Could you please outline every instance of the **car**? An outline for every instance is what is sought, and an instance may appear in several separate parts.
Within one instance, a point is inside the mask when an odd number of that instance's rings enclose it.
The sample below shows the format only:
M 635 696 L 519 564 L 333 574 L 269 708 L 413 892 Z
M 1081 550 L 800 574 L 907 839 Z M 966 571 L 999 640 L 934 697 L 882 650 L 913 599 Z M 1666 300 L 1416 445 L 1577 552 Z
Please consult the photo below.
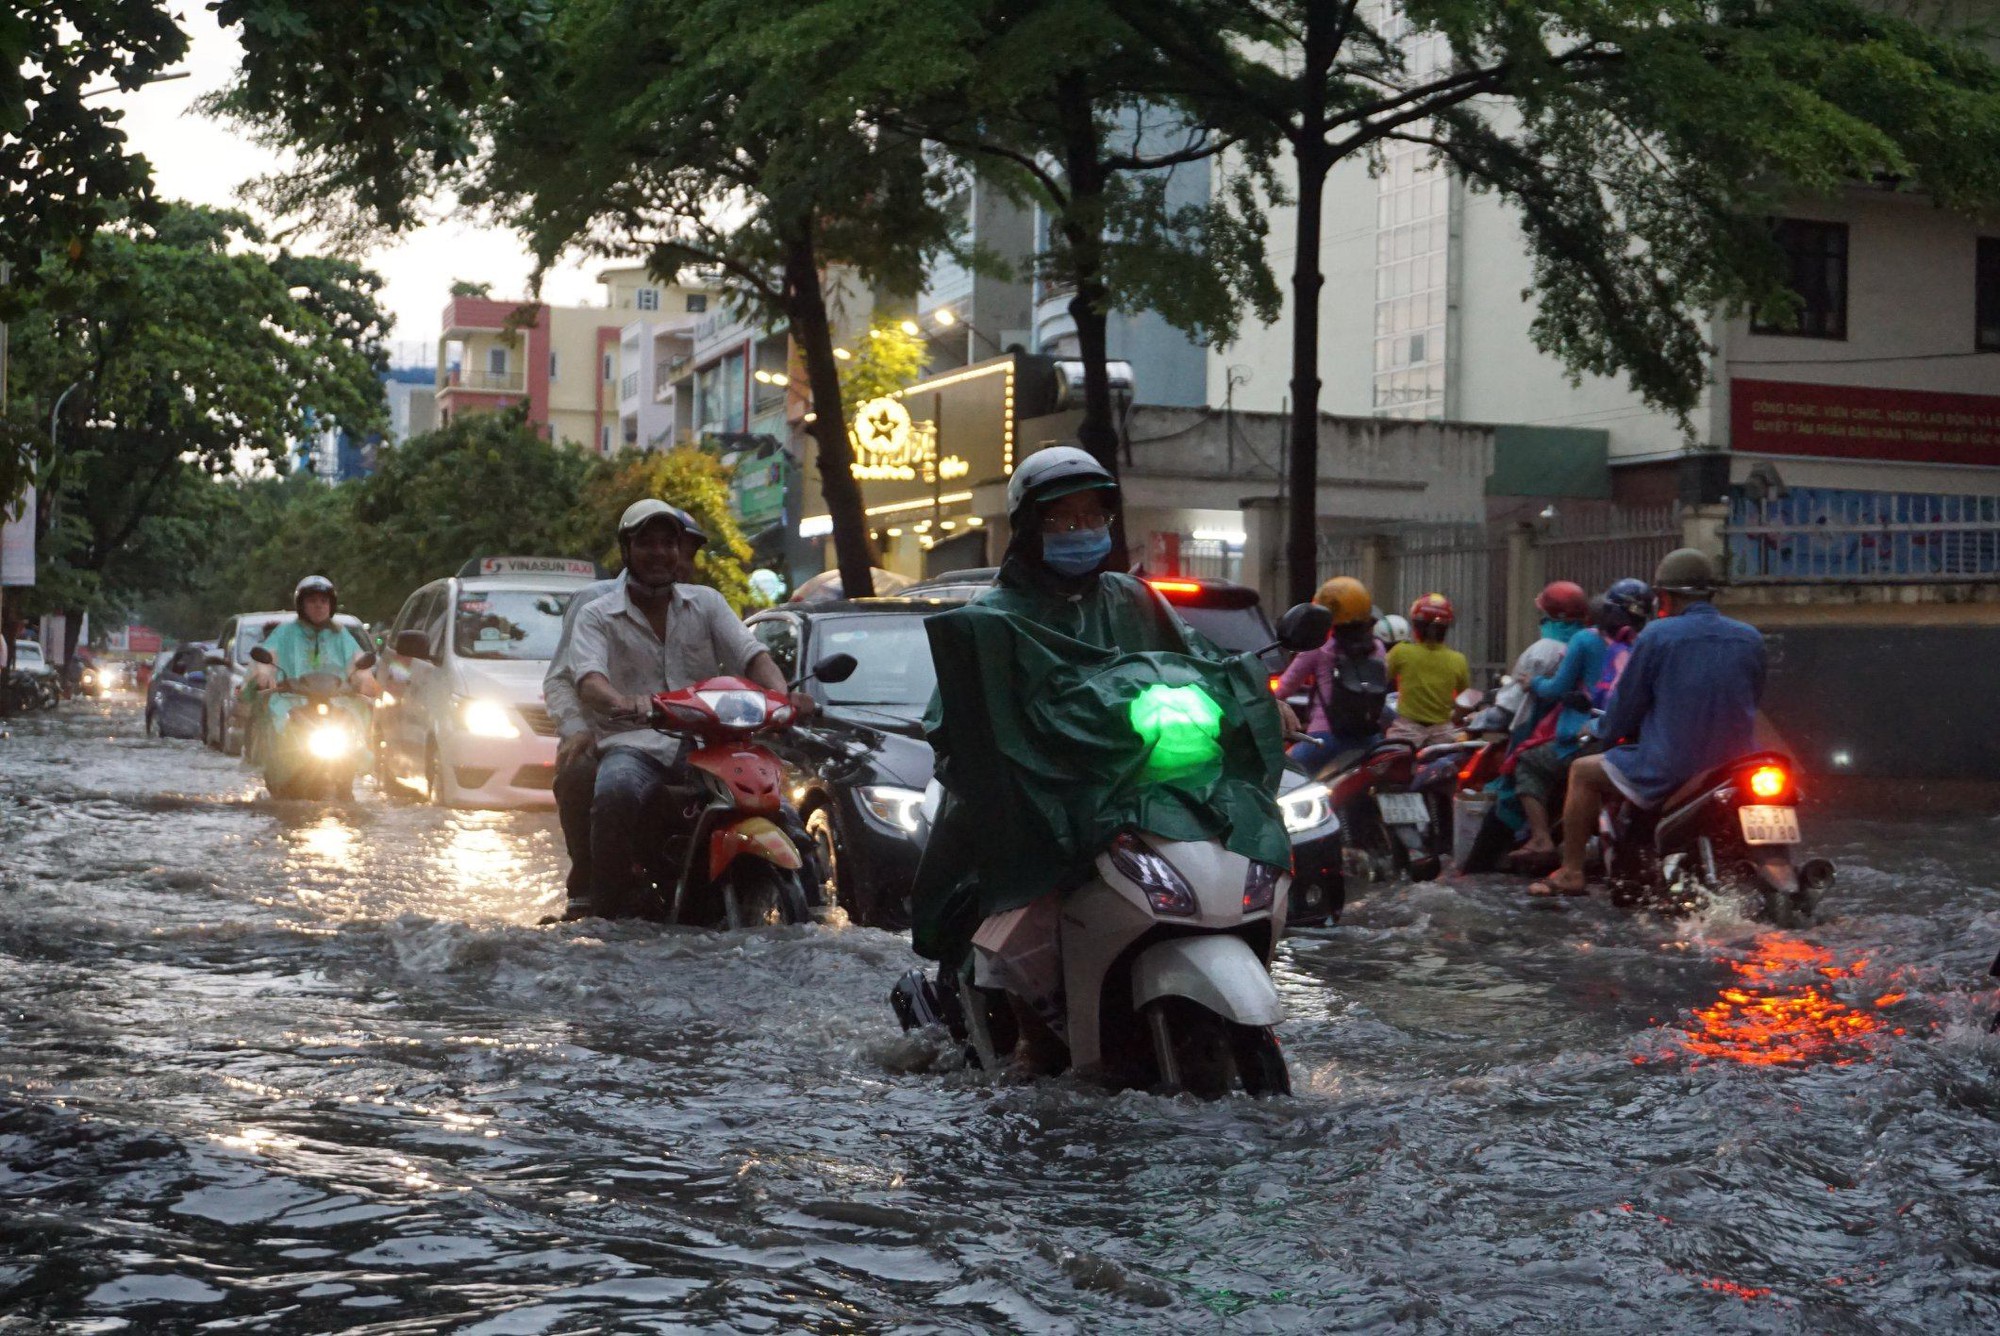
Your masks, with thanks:
M 278 627 L 296 619 L 296 613 L 288 610 L 239 613 L 229 618 L 208 657 L 207 673 L 204 685 L 203 739 L 208 746 L 232 756 L 241 755 L 245 732 L 245 714 L 238 692 L 251 664 L 250 652 Z M 337 614 L 334 621 L 359 635 L 365 634 L 361 623 L 351 615 Z
M 205 642 L 190 642 L 175 649 L 161 652 L 153 663 L 144 712 L 144 724 L 147 735 L 168 738 L 201 739 L 205 712 L 205 687 L 209 655 L 214 647 Z
M 814 841 L 823 875 L 822 896 L 858 923 L 892 930 L 909 926 L 909 892 L 928 831 L 921 809 L 934 764 L 921 722 L 936 684 L 923 618 L 962 604 L 988 583 L 930 581 L 892 597 L 780 607 L 754 613 L 746 624 L 789 678 L 835 653 L 853 654 L 857 670 L 840 684 L 806 683 L 823 708 L 816 725 L 776 736 L 772 745 L 787 765 L 786 787 Z M 1295 865 L 1291 923 L 1307 925 L 1336 919 L 1345 900 L 1341 831 L 1326 788 L 1288 765 L 1281 780 L 1280 806 L 1293 841 Z M 1255 591 L 1232 586 L 1209 594 L 1241 613 L 1244 593 L 1253 617 L 1266 628 L 1262 640 L 1228 648 L 1260 649 L 1274 638 L 1256 605 Z M 1242 618 L 1230 618 L 1223 625 L 1243 632 Z
M 39 677 L 57 677 L 57 670 L 47 662 L 42 646 L 36 641 L 16 640 L 13 645 L 13 670 Z
M 543 701 L 541 686 L 571 597 L 601 575 L 591 561 L 537 557 L 482 557 L 469 560 L 457 574 L 424 585 L 409 596 L 389 628 L 375 671 L 383 690 L 374 710 L 377 779 L 386 792 L 399 785 L 417 783 L 432 803 L 457 807 L 512 808 L 553 807 L 557 728 Z

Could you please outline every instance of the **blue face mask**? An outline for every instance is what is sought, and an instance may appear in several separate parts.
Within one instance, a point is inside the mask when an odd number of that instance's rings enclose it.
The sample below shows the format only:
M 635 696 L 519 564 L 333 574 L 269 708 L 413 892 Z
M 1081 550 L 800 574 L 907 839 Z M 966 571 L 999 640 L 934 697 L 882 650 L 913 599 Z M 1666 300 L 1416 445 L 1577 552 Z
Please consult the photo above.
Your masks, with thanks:
M 1062 533 L 1049 533 L 1042 536 L 1042 555 L 1044 563 L 1057 573 L 1067 576 L 1081 576 L 1097 568 L 1109 555 L 1112 549 L 1112 539 L 1108 528 Z

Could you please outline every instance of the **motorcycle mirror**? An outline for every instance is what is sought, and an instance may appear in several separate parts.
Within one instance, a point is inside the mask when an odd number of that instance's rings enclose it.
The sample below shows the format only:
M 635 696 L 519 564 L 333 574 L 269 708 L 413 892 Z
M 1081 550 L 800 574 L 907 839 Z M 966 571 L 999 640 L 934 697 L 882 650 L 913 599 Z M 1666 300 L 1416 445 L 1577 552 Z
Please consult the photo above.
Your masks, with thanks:
M 373 652 L 360 654 L 354 662 L 353 667 L 359 670 L 366 670 L 372 668 L 376 662 L 376 656 Z
M 859 664 L 853 655 L 846 653 L 837 653 L 818 661 L 802 681 L 808 678 L 816 678 L 824 683 L 833 684 L 845 681 L 855 672 Z
M 1277 645 L 1290 651 L 1301 652 L 1315 649 L 1324 644 L 1332 630 L 1333 616 L 1331 610 L 1313 603 L 1301 603 L 1287 610 L 1279 619 L 1276 626 Z
M 253 661 L 262 664 L 275 664 L 275 656 L 266 648 L 260 645 L 251 649 L 250 656 Z

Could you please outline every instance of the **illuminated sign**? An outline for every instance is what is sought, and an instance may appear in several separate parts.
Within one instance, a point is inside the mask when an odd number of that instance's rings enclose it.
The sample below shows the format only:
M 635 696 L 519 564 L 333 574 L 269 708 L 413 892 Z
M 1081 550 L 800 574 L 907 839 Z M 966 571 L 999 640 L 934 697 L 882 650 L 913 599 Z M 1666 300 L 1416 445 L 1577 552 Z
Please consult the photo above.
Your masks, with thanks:
M 850 436 L 854 455 L 853 476 L 862 481 L 927 483 L 963 478 L 970 472 L 970 464 L 955 454 L 938 459 L 936 422 L 912 420 L 906 405 L 896 398 L 885 397 L 864 402 L 856 412 Z

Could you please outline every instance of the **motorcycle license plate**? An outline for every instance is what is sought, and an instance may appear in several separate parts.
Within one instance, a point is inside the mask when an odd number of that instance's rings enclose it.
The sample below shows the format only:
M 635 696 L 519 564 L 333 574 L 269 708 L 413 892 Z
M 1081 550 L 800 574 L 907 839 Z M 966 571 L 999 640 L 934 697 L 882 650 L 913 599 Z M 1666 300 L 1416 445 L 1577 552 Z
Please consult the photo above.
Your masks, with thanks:
M 1386 793 L 1377 795 L 1377 800 L 1382 819 L 1386 824 L 1395 825 L 1426 826 L 1429 822 L 1429 813 L 1422 794 Z
M 1797 844 L 1802 840 L 1795 807 L 1746 806 L 1738 809 L 1743 837 L 1747 845 Z

